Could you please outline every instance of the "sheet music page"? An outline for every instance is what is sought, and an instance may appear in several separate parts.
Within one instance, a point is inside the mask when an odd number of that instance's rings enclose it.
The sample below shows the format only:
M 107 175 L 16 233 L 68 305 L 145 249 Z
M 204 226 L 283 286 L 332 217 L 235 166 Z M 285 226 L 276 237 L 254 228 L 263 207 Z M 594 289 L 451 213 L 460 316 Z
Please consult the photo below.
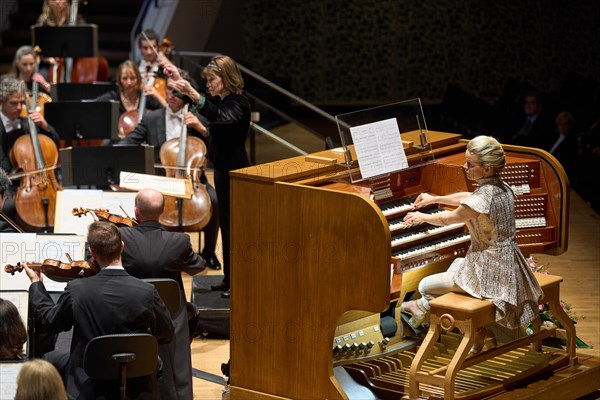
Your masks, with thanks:
M 134 200 L 136 193 L 132 192 L 104 192 L 100 190 L 80 190 L 66 189 L 62 191 L 57 191 L 57 195 L 55 217 L 55 227 L 54 231 L 57 233 L 74 233 L 80 235 L 87 235 L 87 228 L 89 224 L 93 222 L 93 217 L 89 214 L 78 216 L 74 216 L 71 211 L 75 208 L 102 209 L 108 209 L 110 213 L 126 217 L 121 206 L 130 217 L 134 217 Z
M 27 261 L 42 262 L 47 259 L 59 260 L 63 262 L 68 262 L 65 253 L 69 253 L 73 260 L 83 260 L 85 253 L 85 243 L 86 237 L 82 235 L 47 235 L 31 233 L 0 233 L 0 263 L 2 268 L 8 264 L 15 266 L 18 262 Z M 0 290 L 28 290 L 31 282 L 24 271 L 11 275 L 1 270 Z M 66 283 L 55 282 L 44 275 L 43 282 L 48 291 L 63 291 Z
M 350 130 L 359 163 L 359 167 L 363 178 L 368 178 L 407 168 L 408 164 L 396 118 L 392 118 L 385 120 L 353 127 Z
M 120 176 L 120 186 L 134 190 L 140 190 L 146 188 L 152 188 L 159 191 L 165 195 L 169 195 L 184 198 L 191 198 L 192 194 L 190 190 L 191 187 L 189 179 L 176 178 L 152 175 L 121 171 Z
M 15 398 L 17 386 L 17 377 L 23 363 L 24 362 L 15 362 L 13 363 L 0 363 L 0 400 L 12 400 Z

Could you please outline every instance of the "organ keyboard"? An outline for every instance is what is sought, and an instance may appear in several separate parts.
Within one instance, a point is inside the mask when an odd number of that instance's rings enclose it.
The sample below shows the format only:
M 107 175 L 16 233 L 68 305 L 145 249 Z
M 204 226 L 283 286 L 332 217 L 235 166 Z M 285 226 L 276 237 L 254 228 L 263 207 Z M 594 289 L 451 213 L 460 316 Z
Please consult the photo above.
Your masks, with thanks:
M 398 309 L 401 301 L 416 290 L 422 276 L 444 271 L 455 258 L 465 253 L 471 241 L 466 227 L 460 224 L 444 227 L 408 226 L 401 221 L 420 192 L 442 195 L 475 189 L 473 182 L 467 181 L 462 168 L 467 141 L 454 134 L 429 131 L 431 152 L 424 158 L 420 148 L 405 147 L 409 168 L 369 182 L 352 183 L 341 152 L 329 151 L 314 153 L 314 159 L 338 161 L 317 164 L 302 156 L 232 171 L 232 232 L 231 362 L 230 379 L 230 399 L 318 398 L 345 399 L 344 389 L 334 377 L 332 368 L 368 360 L 374 362 L 385 356 L 414 348 L 420 341 L 404 332 Z M 568 186 L 564 172 L 554 158 L 541 150 L 505 145 L 507 164 L 502 177 L 516 192 L 517 242 L 525 254 L 538 253 L 560 254 L 567 249 L 568 203 Z M 402 141 L 419 143 L 419 131 L 402 134 Z M 440 212 L 433 206 L 428 212 Z

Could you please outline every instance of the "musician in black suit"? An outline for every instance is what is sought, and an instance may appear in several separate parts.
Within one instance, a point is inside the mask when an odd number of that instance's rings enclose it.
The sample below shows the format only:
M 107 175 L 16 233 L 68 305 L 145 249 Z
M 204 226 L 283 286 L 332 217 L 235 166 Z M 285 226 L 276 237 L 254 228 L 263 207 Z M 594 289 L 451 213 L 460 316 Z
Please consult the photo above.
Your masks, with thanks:
M 159 353 L 163 362 L 163 369 L 159 384 L 161 399 L 193 399 L 192 371 L 190 347 L 190 334 L 187 317 L 194 317 L 197 312 L 195 306 L 187 302 L 181 272 L 193 275 L 205 270 L 205 260 L 193 251 L 189 237 L 184 233 L 166 231 L 157 220 L 164 210 L 164 199 L 161 193 L 153 189 L 143 189 L 135 197 L 135 216 L 139 224 L 134 227 L 119 228 L 126 247 L 122 255 L 123 264 L 128 273 L 139 278 L 170 278 L 178 282 L 180 290 L 180 307 L 172 316 L 175 327 L 175 336 L 174 340 L 159 347 Z
M 142 281 L 129 275 L 122 266 L 121 259 L 123 244 L 118 228 L 113 224 L 106 222 L 95 222 L 89 225 L 87 238 L 91 254 L 101 267 L 100 272 L 92 277 L 71 280 L 55 305 L 41 281 L 41 271 L 32 269 L 25 263 L 25 270 L 32 283 L 29 289 L 29 297 L 36 316 L 44 327 L 55 332 L 67 331 L 74 327 L 70 352 L 62 357 L 57 354 L 49 355 L 48 359 L 53 362 L 66 378 L 66 386 L 68 394 L 75 399 L 87 399 L 105 396 L 114 397 L 114 393 L 118 393 L 119 382 L 95 382 L 83 371 L 83 357 L 86 346 L 90 340 L 97 336 L 120 333 L 152 333 L 161 344 L 172 340 L 174 330 L 170 314 L 153 285 Z M 136 378 L 127 382 L 128 398 L 159 399 L 155 374 L 147 377 Z M 66 367 L 57 362 L 67 359 Z
M 10 158 L 10 154 L 14 144 L 19 137 L 30 132 L 29 125 L 29 121 L 25 118 L 20 117 L 22 111 L 25 103 L 25 84 L 14 78 L 7 77 L 1 80 L 0 85 L 0 166 L 6 173 L 10 173 L 14 168 Z M 50 126 L 39 112 L 32 111 L 29 115 L 37 129 L 38 133 L 49 136 L 55 143 L 58 147 L 59 141 L 59 136 L 52 126 Z M 16 186 L 18 186 L 19 181 L 13 181 L 13 186 L 8 190 L 5 204 L 3 210 L 11 219 L 14 219 L 16 213 L 13 201 L 13 194 Z M 0 219 L 0 231 L 11 230 L 10 226 Z
M 131 133 L 119 142 L 119 144 L 140 144 L 145 143 L 154 146 L 155 162 L 160 163 L 159 155 L 161 147 L 166 141 L 180 136 L 183 119 L 186 126 L 188 135 L 198 137 L 204 141 L 209 134 L 206 126 L 195 113 L 189 112 L 183 116 L 184 102 L 181 98 L 174 96 L 172 90 L 167 89 L 167 107 L 148 112 L 143 116 L 142 120 Z M 216 245 L 219 227 L 219 204 L 216 192 L 207 180 L 203 171 L 199 179 L 205 185 L 211 200 L 212 213 L 209 222 L 203 229 L 204 233 L 204 245 L 201 254 L 206 261 L 209 268 L 217 270 L 221 269 L 221 265 L 215 254 Z M 162 170 L 157 171 L 164 174 Z

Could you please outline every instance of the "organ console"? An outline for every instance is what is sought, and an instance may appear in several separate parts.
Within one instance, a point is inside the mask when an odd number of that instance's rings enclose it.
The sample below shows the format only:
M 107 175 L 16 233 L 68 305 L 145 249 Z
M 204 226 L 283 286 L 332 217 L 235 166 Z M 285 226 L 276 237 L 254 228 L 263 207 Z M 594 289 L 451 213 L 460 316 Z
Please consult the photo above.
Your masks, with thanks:
M 345 371 L 357 371 L 357 364 L 366 368 L 357 374 L 366 376 L 389 367 L 408 366 L 421 339 L 403 327 L 399 310 L 400 302 L 414 292 L 423 276 L 446 270 L 452 261 L 466 252 L 471 241 L 464 224 L 437 227 L 424 225 L 410 226 L 401 221 L 419 192 L 427 192 L 441 195 L 474 189 L 473 183 L 467 180 L 462 168 L 467 141 L 455 134 L 429 131 L 428 161 L 422 162 L 424 149 L 404 145 L 409 167 L 373 181 L 352 182 L 347 168 L 343 167 L 344 153 L 331 150 L 250 167 L 232 172 L 232 265 L 230 399 L 302 399 L 306 398 L 337 399 L 352 398 L 352 388 L 341 383 Z M 569 187 L 564 170 L 550 154 L 537 149 L 505 145 L 507 165 L 502 177 L 516 192 L 517 241 L 524 254 L 537 253 L 560 254 L 567 249 Z M 379 388 L 368 385 L 381 398 L 401 398 L 407 385 L 388 383 Z M 403 143 L 420 142 L 420 131 L 402 133 Z M 426 212 L 440 212 L 440 208 L 431 206 Z

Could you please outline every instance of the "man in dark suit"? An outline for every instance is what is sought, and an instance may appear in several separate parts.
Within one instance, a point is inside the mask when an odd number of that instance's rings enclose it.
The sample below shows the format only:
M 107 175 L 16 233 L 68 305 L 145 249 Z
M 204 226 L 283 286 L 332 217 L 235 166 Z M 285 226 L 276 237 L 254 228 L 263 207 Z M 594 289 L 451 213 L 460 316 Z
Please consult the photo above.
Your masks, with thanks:
M 167 87 L 167 107 L 148 112 L 143 116 L 142 120 L 130 134 L 119 142 L 119 144 L 140 144 L 145 143 L 154 146 L 155 162 L 160 163 L 159 153 L 162 145 L 168 140 L 179 137 L 182 129 L 181 121 L 184 120 L 188 135 L 198 137 L 204 141 L 208 135 L 208 130 L 197 114 L 190 112 L 184 115 L 184 102 L 181 98 L 174 96 L 172 91 Z M 218 201 L 215 189 L 207 181 L 203 172 L 200 179 L 205 185 L 211 201 L 212 214 L 208 224 L 203 228 L 204 234 L 204 245 L 201 254 L 210 269 L 221 270 L 221 265 L 215 254 L 215 250 L 219 227 L 219 210 Z
M 119 381 L 114 386 L 105 382 L 95 382 L 83 371 L 83 357 L 86 346 L 90 340 L 97 336 L 120 333 L 152 333 L 161 344 L 172 340 L 174 332 L 170 314 L 155 288 L 150 284 L 133 277 L 124 270 L 121 263 L 123 244 L 118 228 L 113 224 L 106 222 L 93 222 L 88 228 L 88 241 L 91 254 L 101 267 L 100 272 L 92 277 L 71 280 L 55 305 L 41 281 L 41 271 L 29 268 L 25 262 L 25 270 L 32 283 L 29 289 L 30 302 L 34 309 L 36 316 L 44 327 L 55 332 L 67 331 L 74 327 L 70 351 L 66 365 L 56 365 L 66 379 L 67 392 L 75 399 L 87 399 L 105 396 L 112 397 L 119 392 Z M 128 382 L 128 398 L 151 399 L 159 399 L 155 374 L 148 377 L 137 378 Z M 54 356 L 48 357 L 52 361 L 65 360 Z
M 161 193 L 153 189 L 143 189 L 136 195 L 134 213 L 139 224 L 134 227 L 124 227 L 120 228 L 125 247 L 122 257 L 124 267 L 131 275 L 140 278 L 170 278 L 178 282 L 180 290 L 180 307 L 172 316 L 175 327 L 175 337 L 173 342 L 159 346 L 159 354 L 163 362 L 163 369 L 159 384 L 162 399 L 193 399 L 192 371 L 190 347 L 190 330 L 195 328 L 188 325 L 188 319 L 194 319 L 197 312 L 195 305 L 187 303 L 181 273 L 186 271 L 190 276 L 205 270 L 205 260 L 193 251 L 188 234 L 166 231 L 157 220 L 164 210 L 164 199 Z
M 8 175 L 14 168 L 11 162 L 10 154 L 14 144 L 19 137 L 30 132 L 29 121 L 25 118 L 20 117 L 22 111 L 25 103 L 25 84 L 14 78 L 3 78 L 0 83 L 0 168 L 4 170 Z M 29 115 L 30 119 L 35 125 L 38 133 L 49 136 L 55 143 L 58 147 L 59 141 L 59 136 L 52 126 L 49 125 L 41 114 L 36 111 L 32 111 Z M 14 219 L 16 213 L 13 201 L 13 197 L 15 186 L 18 186 L 19 181 L 13 181 L 13 186 L 6 192 L 6 200 L 3 210 L 11 219 Z M 0 219 L 0 231 L 10 231 L 13 229 L 4 221 Z
M 525 94 L 524 105 L 524 111 L 525 117 L 522 125 L 517 129 L 515 134 L 511 138 L 510 143 L 516 145 L 541 148 L 545 149 L 551 144 L 553 128 L 553 124 L 544 109 L 541 95 L 536 92 L 532 91 Z

